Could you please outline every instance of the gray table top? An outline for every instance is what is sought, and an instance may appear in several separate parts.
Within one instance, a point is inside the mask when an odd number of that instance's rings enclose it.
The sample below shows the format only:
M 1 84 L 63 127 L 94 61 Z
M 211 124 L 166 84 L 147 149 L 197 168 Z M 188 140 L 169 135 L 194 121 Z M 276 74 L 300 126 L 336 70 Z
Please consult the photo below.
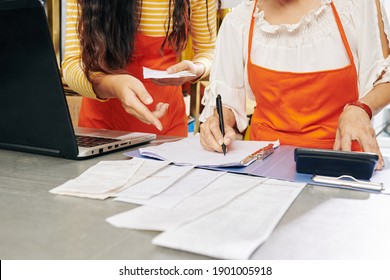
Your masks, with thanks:
M 160 232 L 120 229 L 107 224 L 105 218 L 138 206 L 108 199 L 103 201 L 50 194 L 49 190 L 77 176 L 101 160 L 127 159 L 122 152 L 118 152 L 88 160 L 76 161 L 58 158 L 4 150 L 0 150 L 0 259 L 171 259 L 207 259 L 207 257 L 186 252 L 164 248 L 151 244 L 151 239 Z M 338 189 L 312 186 L 306 186 L 302 192 L 287 212 L 269 238 L 252 256 L 256 259 L 390 259 L 390 245 L 388 241 L 390 234 L 390 196 Z

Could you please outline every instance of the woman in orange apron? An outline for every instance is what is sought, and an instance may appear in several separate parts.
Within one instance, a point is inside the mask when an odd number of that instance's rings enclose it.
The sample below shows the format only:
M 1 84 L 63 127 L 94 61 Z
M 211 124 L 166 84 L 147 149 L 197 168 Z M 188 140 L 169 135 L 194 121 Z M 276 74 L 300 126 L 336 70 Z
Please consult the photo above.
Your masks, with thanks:
M 212 62 L 216 36 L 216 13 L 218 0 L 170 0 L 162 1 L 98 0 L 94 1 L 84 0 L 67 0 L 67 30 L 65 46 L 65 58 L 63 64 L 64 79 L 72 89 L 84 96 L 79 117 L 79 126 L 128 131 L 150 132 L 162 135 L 187 136 L 188 125 L 181 85 L 185 82 L 194 81 L 208 74 Z M 166 70 L 172 73 L 186 70 L 196 75 L 184 78 L 155 80 L 143 78 L 143 66 L 156 70 Z M 178 62 L 191 34 L 194 53 L 192 61 L 187 60 Z
M 157 103 L 169 104 L 167 111 L 160 119 L 162 126 L 161 132 L 156 126 L 146 123 L 131 115 L 125 111 L 120 100 L 116 98 L 109 99 L 108 101 L 104 102 L 89 98 L 83 98 L 79 119 L 79 126 L 84 127 L 92 127 L 126 131 L 150 132 L 164 135 L 187 136 L 188 127 L 184 101 L 182 93 L 181 86 L 159 86 L 155 84 L 149 79 L 143 79 L 143 72 L 142 66 L 158 70 L 165 70 L 172 65 L 177 64 L 177 57 L 175 52 L 172 48 L 164 47 L 164 56 L 161 56 L 160 49 L 164 38 L 158 37 L 151 37 L 138 33 L 136 39 L 136 48 L 133 60 L 128 64 L 127 69 L 128 73 L 142 82 L 146 89 L 153 99 L 153 103 L 146 106 L 152 112 Z
M 333 3 L 331 3 L 338 28 L 350 62 L 345 68 L 307 73 L 298 73 L 275 71 L 253 64 L 250 57 L 252 46 L 254 20 L 252 16 L 248 46 L 248 76 L 249 82 L 259 106 L 254 110 L 250 134 L 250 140 L 278 140 L 285 144 L 306 147 L 331 149 L 333 146 L 339 117 L 345 105 L 357 99 L 358 97 L 356 69 L 351 51 L 338 15 Z
M 316 14 L 323 18 L 328 14 L 319 15 L 321 10 L 325 10 L 329 5 L 337 27 L 336 31 L 340 34 L 342 45 L 348 58 L 348 64 L 342 67 L 328 70 L 308 71 L 295 72 L 270 69 L 253 63 L 252 58 L 253 52 L 252 47 L 255 30 L 255 20 L 264 20 L 259 18 L 257 11 L 257 0 L 251 10 L 251 20 L 248 29 L 249 33 L 247 43 L 247 80 L 257 105 L 252 116 L 250 130 L 250 140 L 274 141 L 279 140 L 281 144 L 306 147 L 331 149 L 360 150 L 375 152 L 381 157 L 379 166 L 384 164 L 376 141 L 374 131 L 371 125 L 367 126 L 372 116 L 372 111 L 376 112 L 390 102 L 390 94 L 384 94 L 378 87 L 375 92 L 377 102 L 370 102 L 375 98 L 365 98 L 371 106 L 359 99 L 358 78 L 354 57 L 337 10 L 333 1 L 322 0 L 321 7 L 318 11 L 311 11 L 309 16 L 302 21 L 306 20 L 312 24 L 323 24 L 320 20 L 314 18 Z M 222 142 L 228 146 L 235 137 L 234 125 L 240 131 L 240 123 L 236 122 L 243 114 L 239 104 L 243 104 L 242 97 L 237 97 L 238 88 L 234 94 L 222 93 L 221 78 L 214 68 L 211 75 L 211 80 L 216 79 L 215 86 L 211 85 L 203 101 L 206 107 L 201 117 L 205 121 L 201 127 L 201 142 L 205 149 L 220 151 Z M 216 116 L 211 116 L 214 104 L 212 100 L 217 93 L 221 94 L 224 101 L 225 133 L 224 139 L 218 128 Z M 362 120 L 364 131 L 351 134 L 350 122 L 345 125 L 345 114 L 353 114 Z M 249 5 L 247 1 L 238 8 L 237 14 L 247 12 Z M 223 40 L 219 38 L 216 54 L 216 66 L 219 58 L 218 50 L 223 49 L 218 46 Z M 232 15 L 232 21 L 237 19 L 240 15 Z M 219 55 L 227 60 L 228 54 Z M 270 32 L 278 32 L 270 30 L 274 28 L 269 24 Z M 339 122 L 344 125 L 340 131 Z M 382 85 L 389 89 L 388 83 Z M 311 33 L 303 28 L 303 32 Z M 315 1 L 309 1 L 312 5 Z M 236 98 L 236 102 L 231 101 Z M 228 68 L 224 65 L 223 69 Z

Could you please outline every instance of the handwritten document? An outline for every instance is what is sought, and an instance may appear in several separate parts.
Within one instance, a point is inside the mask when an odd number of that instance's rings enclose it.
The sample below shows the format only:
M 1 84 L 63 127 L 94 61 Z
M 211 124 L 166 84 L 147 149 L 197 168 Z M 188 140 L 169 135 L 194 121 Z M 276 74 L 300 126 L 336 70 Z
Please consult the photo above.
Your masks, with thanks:
M 175 228 L 171 228 L 153 239 L 153 244 L 176 249 L 188 251 L 217 258 L 228 259 L 248 259 L 252 254 L 269 236 L 284 214 L 299 194 L 303 188 L 304 184 L 269 179 L 246 192 L 242 195 L 237 197 L 226 205 L 196 219 L 185 223 Z
M 166 143 L 156 146 L 151 146 L 139 149 L 141 155 L 143 156 L 170 161 L 176 164 L 181 165 L 191 164 L 192 165 L 204 167 L 218 166 L 222 167 L 235 166 L 245 166 L 239 162 L 247 156 L 273 142 L 275 148 L 279 146 L 279 141 L 272 142 L 260 141 L 234 141 L 229 147 L 228 151 L 225 156 L 223 154 L 204 150 L 200 143 L 199 136 L 194 136 L 192 137 L 188 137 L 178 141 Z

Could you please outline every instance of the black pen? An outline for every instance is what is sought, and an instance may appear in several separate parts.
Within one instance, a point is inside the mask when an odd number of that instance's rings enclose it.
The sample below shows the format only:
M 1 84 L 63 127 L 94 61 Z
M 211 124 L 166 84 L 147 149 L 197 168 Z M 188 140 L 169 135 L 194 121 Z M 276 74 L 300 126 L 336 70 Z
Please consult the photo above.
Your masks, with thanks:
M 219 124 L 222 135 L 225 136 L 224 125 L 223 115 L 222 104 L 221 98 L 220 94 L 218 94 L 216 100 L 216 104 L 217 112 L 219 116 Z M 226 155 L 226 146 L 223 142 L 222 146 L 223 154 Z

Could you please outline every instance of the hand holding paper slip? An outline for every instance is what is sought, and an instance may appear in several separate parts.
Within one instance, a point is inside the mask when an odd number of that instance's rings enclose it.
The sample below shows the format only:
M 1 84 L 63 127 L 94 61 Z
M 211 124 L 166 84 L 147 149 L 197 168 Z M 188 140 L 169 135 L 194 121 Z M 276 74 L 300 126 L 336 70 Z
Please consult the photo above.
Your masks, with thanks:
M 178 78 L 185 77 L 196 77 L 196 75 L 195 74 L 188 71 L 182 71 L 175 73 L 170 74 L 165 71 L 149 69 L 150 68 L 143 67 L 143 75 L 145 79 L 151 78 L 156 79 Z
M 190 137 L 174 142 L 165 143 L 158 146 L 152 146 L 139 149 L 141 155 L 143 156 L 170 161 L 179 165 L 193 165 L 203 167 L 238 167 L 246 166 L 253 162 L 256 158 L 251 161 L 244 161 L 245 158 L 262 148 L 267 147 L 270 143 L 275 148 L 279 146 L 279 141 L 270 142 L 262 141 L 234 141 L 229 147 L 229 152 L 225 155 L 214 152 L 204 150 L 200 143 L 198 135 L 193 137 Z

